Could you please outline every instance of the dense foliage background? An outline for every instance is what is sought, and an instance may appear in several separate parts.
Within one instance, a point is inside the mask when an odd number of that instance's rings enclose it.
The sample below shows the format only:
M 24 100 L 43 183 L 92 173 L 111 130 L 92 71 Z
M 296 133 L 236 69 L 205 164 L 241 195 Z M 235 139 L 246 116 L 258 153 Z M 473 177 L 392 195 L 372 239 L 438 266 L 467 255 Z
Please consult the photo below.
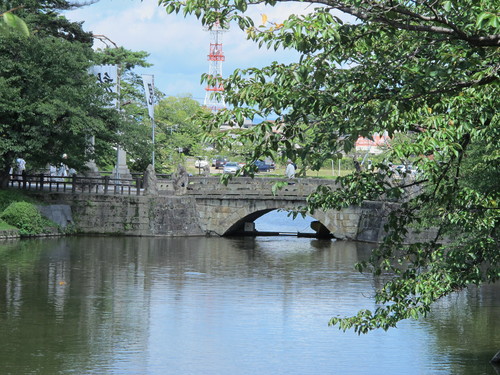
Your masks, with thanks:
M 385 242 L 374 252 L 370 261 L 356 267 L 374 272 L 383 283 L 376 296 L 378 307 L 373 311 L 361 311 L 351 318 L 333 317 L 331 323 L 363 333 L 372 329 L 393 327 L 402 319 L 426 314 L 435 300 L 471 285 L 498 281 L 500 274 L 500 258 L 498 232 L 499 120 L 500 17 L 498 0 L 440 0 L 424 1 L 386 0 L 321 0 L 304 2 L 310 5 L 308 14 L 291 16 L 282 23 L 270 23 L 264 14 L 261 25 L 256 25 L 246 12 L 256 4 L 276 5 L 282 1 L 161 0 L 167 11 L 195 15 L 205 24 L 237 25 L 246 31 L 249 38 L 264 47 L 294 49 L 300 53 L 300 60 L 291 64 L 276 62 L 266 67 L 236 70 L 223 82 L 225 100 L 232 108 L 200 118 L 200 123 L 222 149 L 234 147 L 235 141 L 221 135 L 218 129 L 223 124 L 242 125 L 245 118 L 279 116 L 276 123 L 266 121 L 240 135 L 237 142 L 252 145 L 251 161 L 267 156 L 275 160 L 291 158 L 305 170 L 319 168 L 325 160 L 351 151 L 357 138 L 385 132 L 391 137 L 401 134 L 408 136 L 406 141 L 393 143 L 385 163 L 377 163 L 372 170 L 356 172 L 338 179 L 341 189 L 334 191 L 323 188 L 309 198 L 308 210 L 338 208 L 359 204 L 366 199 L 388 199 L 401 202 L 399 208 L 387 217 Z M 411 228 L 433 229 L 437 235 L 425 242 L 406 244 L 406 235 Z M 399 176 L 389 167 L 388 162 L 411 164 L 417 174 Z M 334 11 L 340 11 L 355 17 L 355 23 L 345 23 Z M 219 78 L 205 75 L 205 80 L 209 83 Z

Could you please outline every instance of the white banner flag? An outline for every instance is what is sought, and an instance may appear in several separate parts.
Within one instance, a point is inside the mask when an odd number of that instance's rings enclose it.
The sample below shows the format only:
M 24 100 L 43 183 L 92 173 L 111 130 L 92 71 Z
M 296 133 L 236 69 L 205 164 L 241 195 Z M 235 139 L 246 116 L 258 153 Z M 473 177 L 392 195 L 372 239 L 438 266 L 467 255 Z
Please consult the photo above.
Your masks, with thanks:
M 90 68 L 90 74 L 95 75 L 99 83 L 106 84 L 106 90 L 110 93 L 118 93 L 118 69 L 116 65 L 97 65 Z M 112 106 L 117 107 L 117 97 L 112 102 Z
M 145 92 L 146 100 L 148 108 L 148 112 L 151 119 L 154 120 L 154 76 L 152 75 L 143 74 L 142 76 Z

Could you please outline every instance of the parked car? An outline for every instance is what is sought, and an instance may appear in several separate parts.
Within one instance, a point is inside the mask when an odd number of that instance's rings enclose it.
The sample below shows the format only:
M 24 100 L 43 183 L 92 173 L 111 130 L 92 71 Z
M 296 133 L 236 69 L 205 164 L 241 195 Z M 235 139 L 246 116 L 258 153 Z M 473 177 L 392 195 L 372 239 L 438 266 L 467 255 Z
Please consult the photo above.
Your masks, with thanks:
M 216 167 L 218 162 L 219 164 L 220 165 L 226 164 L 224 163 L 228 161 L 228 158 L 224 156 L 218 155 L 217 155 L 212 158 L 212 167 Z
M 220 169 L 223 168 L 227 161 L 228 161 L 226 157 L 219 156 L 218 158 L 217 156 L 214 162 L 214 166 L 216 169 Z
M 241 168 L 238 162 L 228 162 L 230 161 L 226 162 L 223 168 L 223 173 L 227 173 L 234 174 Z
M 264 163 L 266 162 L 259 160 L 257 160 L 253 162 L 257 167 L 259 172 L 267 172 L 271 170 L 271 165 Z

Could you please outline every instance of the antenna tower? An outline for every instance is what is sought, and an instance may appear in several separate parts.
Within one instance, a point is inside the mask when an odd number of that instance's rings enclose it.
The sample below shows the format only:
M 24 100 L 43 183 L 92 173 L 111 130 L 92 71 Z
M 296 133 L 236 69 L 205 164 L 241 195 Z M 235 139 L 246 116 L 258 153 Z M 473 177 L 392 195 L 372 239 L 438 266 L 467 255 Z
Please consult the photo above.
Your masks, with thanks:
M 206 28 L 205 30 L 210 32 L 210 46 L 208 58 L 209 64 L 209 69 L 208 76 L 217 78 L 216 82 L 206 87 L 206 94 L 204 102 L 204 106 L 215 112 L 225 107 L 225 102 L 222 97 L 218 97 L 217 93 L 222 93 L 224 89 L 219 79 L 222 79 L 222 64 L 225 59 L 222 46 L 222 34 L 227 31 L 221 27 L 219 21 L 216 21 L 211 28 Z

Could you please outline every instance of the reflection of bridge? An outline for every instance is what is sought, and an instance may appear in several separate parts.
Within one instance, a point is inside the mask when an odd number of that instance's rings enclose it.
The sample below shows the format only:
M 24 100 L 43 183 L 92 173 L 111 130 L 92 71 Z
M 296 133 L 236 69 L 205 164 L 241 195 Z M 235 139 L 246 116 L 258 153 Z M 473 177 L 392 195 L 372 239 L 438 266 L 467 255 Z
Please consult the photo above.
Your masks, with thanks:
M 157 179 L 155 189 L 144 188 L 145 182 L 141 179 L 126 181 L 113 181 L 108 178 L 95 179 L 78 178 L 55 182 L 39 181 L 33 178 L 27 178 L 28 183 L 14 183 L 14 187 L 36 190 L 35 194 L 48 203 L 53 204 L 70 206 L 76 226 L 82 231 L 91 233 L 119 233 L 133 235 L 200 235 L 204 234 L 227 235 L 252 230 L 252 222 L 261 216 L 275 209 L 298 210 L 306 204 L 306 197 L 321 185 L 327 185 L 335 188 L 334 180 L 308 178 L 295 179 L 290 181 L 271 178 L 260 178 L 238 177 L 231 179 L 227 185 L 221 184 L 219 177 L 189 177 L 188 185 L 180 189 L 172 179 Z M 324 226 L 334 237 L 342 239 L 359 239 L 372 241 L 378 238 L 383 222 L 380 218 L 386 207 L 384 202 L 367 202 L 363 207 L 349 207 L 341 211 L 332 210 L 324 211 L 317 210 L 312 216 Z M 273 192 L 273 185 L 281 181 L 286 183 L 284 187 Z

